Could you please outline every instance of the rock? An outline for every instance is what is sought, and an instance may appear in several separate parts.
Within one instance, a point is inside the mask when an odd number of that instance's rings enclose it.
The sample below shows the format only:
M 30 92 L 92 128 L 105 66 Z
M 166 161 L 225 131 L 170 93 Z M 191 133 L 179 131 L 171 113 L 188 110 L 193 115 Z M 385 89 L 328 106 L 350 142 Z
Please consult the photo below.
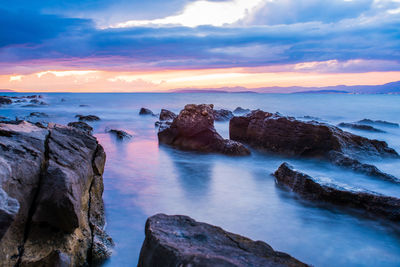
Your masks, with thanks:
M 170 121 L 174 120 L 177 116 L 176 114 L 171 111 L 164 109 L 162 109 L 160 114 L 159 119 L 161 121 Z
M 109 129 L 111 130 L 108 130 L 108 132 L 114 135 L 119 139 L 121 140 L 124 139 L 129 139 L 133 136 L 128 133 L 122 130 L 113 129 Z
M 110 242 L 106 242 L 104 228 L 105 224 L 104 215 L 104 208 L 102 199 L 103 187 L 102 175 L 104 170 L 105 156 L 104 150 L 98 143 L 95 137 L 70 127 L 52 124 L 40 127 L 25 121 L 15 121 L 11 123 L 0 123 L 0 187 L 11 198 L 15 199 L 19 205 L 19 209 L 1 240 L 0 245 L 0 262 L 5 266 L 83 266 L 101 260 L 110 253 Z M 104 248 L 102 252 L 96 251 L 102 246 L 94 244 L 104 240 Z
M 29 101 L 30 103 L 35 104 L 40 104 L 40 101 L 36 99 L 33 99 Z
M 228 232 L 219 227 L 204 223 L 198 222 L 189 217 L 180 215 L 170 216 L 163 214 L 158 214 L 147 219 L 145 230 L 145 239 L 140 254 L 138 266 L 141 267 L 164 266 L 190 266 L 194 267 L 223 266 L 297 266 L 309 266 L 285 253 L 276 251 L 270 246 L 264 242 L 260 241 L 254 241 L 248 238 Z
M 17 200 L 9 197 L 5 191 L 1 188 L 0 189 L 0 241 L 14 220 L 19 210 L 19 204 Z
M 223 139 L 216 131 L 214 127 L 213 105 L 208 105 L 204 104 L 200 105 L 191 104 L 186 106 L 168 127 L 161 129 L 158 133 L 158 138 L 160 143 L 169 145 L 184 150 L 190 150 L 202 152 L 220 153 L 241 156 L 250 154 L 250 151 L 240 143 Z
M 0 105 L 7 105 L 12 104 L 12 100 L 8 97 L 4 96 L 0 96 Z
M 362 173 L 372 176 L 378 177 L 385 180 L 396 183 L 400 183 L 400 179 L 390 174 L 385 173 L 378 169 L 376 166 L 368 164 L 361 163 L 361 162 L 342 153 L 334 151 L 331 151 L 328 156 L 331 163 L 335 164 L 335 165 L 351 169 L 356 171 Z
M 287 187 L 304 198 L 315 201 L 322 201 L 351 208 L 355 208 L 368 213 L 374 217 L 377 216 L 394 221 L 399 222 L 400 220 L 400 199 L 382 195 L 373 192 L 358 190 L 351 190 L 330 184 L 323 184 L 311 177 L 295 170 L 288 163 L 283 163 L 274 174 L 279 185 L 283 185 Z
M 326 124 L 313 121 L 309 122 L 301 121 L 292 118 L 266 112 L 260 110 L 256 110 L 246 116 L 236 117 L 232 118 L 230 122 L 230 139 L 247 143 L 255 147 L 260 148 L 265 150 L 290 156 L 302 156 L 322 158 L 328 158 L 331 151 L 335 151 L 345 153 L 352 156 L 359 154 L 378 156 L 389 156 L 397 158 L 400 157 L 395 150 L 388 147 L 387 143 L 383 141 L 373 140 L 346 132 L 337 127 Z
M 146 108 L 141 108 L 139 112 L 139 115 L 150 115 L 155 116 L 155 114 L 150 110 Z
M 43 112 L 31 112 L 29 116 L 30 117 L 46 118 L 50 116 L 49 115 Z
M 61 98 L 60 101 L 61 102 L 66 102 L 66 99 L 65 98 Z
M 240 107 L 237 107 L 233 112 L 233 113 L 238 114 L 245 114 L 250 112 L 250 109 L 244 109 Z
M 375 132 L 385 133 L 385 131 L 375 128 L 369 125 L 358 124 L 354 123 L 341 123 L 337 125 L 340 127 L 349 128 L 353 129 L 366 131 Z
M 219 110 L 214 110 L 214 120 L 217 121 L 227 121 L 234 117 L 233 113 L 230 111 L 225 109 L 221 109 Z
M 376 120 L 364 119 L 357 122 L 359 124 L 374 125 L 378 125 L 382 126 L 391 127 L 399 128 L 399 124 L 398 123 L 388 122 L 389 121 Z
M 93 128 L 91 126 L 84 122 L 80 121 L 78 122 L 72 122 L 68 123 L 68 126 L 73 127 L 77 129 L 86 132 L 84 133 L 92 134 Z
M 79 119 L 79 121 L 98 121 L 101 119 L 97 116 L 93 115 L 86 115 L 88 116 L 82 115 L 76 115 L 75 117 Z
M 155 127 L 158 127 L 160 132 L 162 130 L 163 130 L 170 127 L 172 125 L 172 121 L 159 121 L 155 122 Z
M 79 107 L 88 107 L 90 106 L 86 104 L 83 104 L 79 105 Z

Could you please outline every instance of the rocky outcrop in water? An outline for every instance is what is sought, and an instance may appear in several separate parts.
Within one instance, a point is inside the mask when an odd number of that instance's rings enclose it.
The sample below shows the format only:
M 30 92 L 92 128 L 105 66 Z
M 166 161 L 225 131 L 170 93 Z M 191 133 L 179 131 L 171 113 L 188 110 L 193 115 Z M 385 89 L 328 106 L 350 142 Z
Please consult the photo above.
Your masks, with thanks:
M 214 110 L 213 116 L 214 114 L 214 120 L 217 121 L 227 121 L 234 117 L 234 115 L 231 111 L 224 109 L 220 109 L 218 110 Z
M 385 131 L 381 130 L 369 125 L 366 125 L 354 123 L 342 123 L 338 124 L 339 127 L 348 128 L 359 130 L 372 132 L 385 133 Z
M 132 138 L 132 135 L 131 135 L 125 131 L 116 129 L 109 129 L 111 130 L 107 130 L 107 132 L 113 135 L 118 139 L 121 140 L 125 139 L 129 139 Z
M 237 107 L 233 112 L 235 114 L 239 114 L 239 115 L 241 114 L 245 114 L 250 112 L 250 109 L 245 109 L 241 107 Z
M 79 119 L 79 121 L 98 121 L 101 119 L 97 116 L 93 115 L 76 115 L 75 117 Z
M 177 116 L 176 114 L 171 111 L 164 109 L 162 109 L 160 114 L 159 116 L 159 120 L 162 121 L 170 121 L 174 120 Z
M 173 121 L 170 126 L 165 127 L 158 132 L 158 138 L 160 143 L 169 145 L 184 150 L 190 150 L 204 152 L 219 153 L 231 155 L 249 155 L 250 151 L 244 146 L 241 143 L 224 139 L 217 133 L 214 127 L 213 105 L 208 105 L 204 104 L 200 105 L 191 104 L 186 106 Z
M 254 241 L 242 236 L 225 231 L 219 227 L 213 226 L 209 224 L 198 222 L 186 216 L 168 216 L 163 214 L 159 214 L 149 218 L 146 223 L 145 232 L 146 236 L 141 250 L 138 267 L 167 266 L 191 266 L 195 267 L 222 266 L 298 266 L 309 266 L 285 253 L 276 251 L 269 245 L 261 241 Z
M 371 125 L 377 125 L 381 126 L 390 127 L 399 128 L 399 124 L 397 123 L 390 122 L 381 120 L 374 120 L 368 119 L 364 119 L 357 122 L 358 124 Z
M 8 97 L 6 96 L 0 96 L 0 105 L 7 105 L 12 104 L 13 101 Z
M 42 127 L 23 121 L 16 121 L 12 123 L 0 123 L 0 214 L 7 214 L 0 216 L 0 250 L 0 261 L 3 266 L 82 266 L 103 260 L 111 254 L 112 241 L 104 231 L 104 208 L 102 199 L 103 187 L 102 175 L 104 170 L 105 154 L 95 137 L 70 127 L 52 124 L 47 127 Z
M 49 116 L 49 115 L 43 112 L 31 112 L 29 115 L 29 117 L 45 118 L 48 118 Z
M 139 115 L 146 115 L 157 116 L 149 109 L 145 108 L 141 108 L 139 112 Z
M 324 184 L 305 174 L 295 170 L 288 163 L 283 163 L 274 174 L 278 184 L 286 186 L 291 190 L 306 199 L 317 201 L 322 201 L 346 207 L 359 209 L 372 215 L 377 216 L 398 222 L 400 221 L 400 199 L 392 197 L 381 195 L 373 192 L 347 189 L 331 184 Z
M 92 134 L 93 128 L 94 127 L 92 127 L 86 123 L 82 121 L 78 121 L 80 122 L 72 122 L 68 123 L 68 126 L 73 127 L 84 132 L 88 134 Z

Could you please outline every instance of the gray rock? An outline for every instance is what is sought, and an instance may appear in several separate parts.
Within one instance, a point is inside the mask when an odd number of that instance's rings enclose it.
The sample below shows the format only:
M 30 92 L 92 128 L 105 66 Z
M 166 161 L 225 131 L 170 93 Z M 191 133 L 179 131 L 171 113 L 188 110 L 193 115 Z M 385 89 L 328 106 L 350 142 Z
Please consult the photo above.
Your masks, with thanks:
M 366 125 L 354 123 L 342 123 L 338 124 L 339 127 L 348 128 L 359 130 L 372 132 L 385 133 L 385 131 L 378 129 L 369 125 Z
M 250 112 L 250 109 L 245 109 L 241 107 L 237 107 L 233 112 L 233 113 L 238 114 L 245 114 Z
M 75 117 L 79 119 L 79 121 L 98 121 L 101 119 L 97 116 L 93 115 L 76 115 Z
M 129 139 L 132 138 L 132 135 L 131 135 L 125 131 L 116 129 L 111 129 L 106 132 L 108 132 L 115 136 L 116 137 L 121 140 L 125 139 Z
M 93 127 L 92 127 L 86 123 L 82 121 L 78 121 L 80 122 L 72 122 L 68 123 L 68 126 L 73 127 L 77 129 L 85 132 L 89 134 L 91 134 L 93 130 Z
M 214 120 L 217 121 L 227 121 L 234 117 L 234 114 L 230 111 L 225 109 L 221 109 L 219 110 L 214 110 Z
M 82 266 L 101 259 L 110 253 L 110 246 L 112 242 L 104 243 L 104 251 L 100 252 L 99 245 L 94 245 L 94 239 L 98 243 L 106 240 L 103 202 L 101 197 L 103 190 L 102 176 L 105 160 L 105 154 L 95 137 L 71 127 L 52 124 L 40 127 L 24 121 L 18 121 L 11 123 L 0 123 L 0 172 L 2 181 L 1 188 L 12 198 L 17 199 L 19 206 L 19 210 L 0 242 L 0 262 L 7 266 Z
M 213 226 L 209 224 L 198 222 L 186 216 L 169 216 L 162 214 L 158 214 L 149 218 L 146 223 L 145 232 L 146 236 L 141 250 L 138 267 L 167 266 L 191 266 L 195 267 L 220 266 L 287 266 L 308 266 L 287 254 L 273 250 L 271 246 L 261 241 L 254 241 L 242 236 L 225 231 L 219 227 Z
M 155 116 L 155 114 L 149 109 L 145 108 L 141 108 L 139 112 L 139 115 L 148 115 Z
M 399 124 L 397 123 L 390 122 L 381 120 L 374 120 L 368 119 L 364 119 L 357 122 L 358 124 L 371 125 L 377 125 L 381 126 L 390 127 L 399 128 Z
M 171 111 L 164 109 L 162 109 L 160 114 L 159 119 L 161 121 L 170 121 L 174 120 L 177 116 L 176 114 Z

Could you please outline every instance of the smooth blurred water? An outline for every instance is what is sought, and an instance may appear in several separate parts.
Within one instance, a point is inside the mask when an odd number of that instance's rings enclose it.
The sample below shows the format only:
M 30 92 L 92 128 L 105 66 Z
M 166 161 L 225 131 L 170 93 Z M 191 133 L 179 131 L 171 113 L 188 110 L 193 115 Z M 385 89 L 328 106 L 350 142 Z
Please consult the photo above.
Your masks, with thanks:
M 362 188 L 392 196 L 400 197 L 400 186 L 371 177 L 338 168 L 324 162 L 285 158 L 252 150 L 252 156 L 243 158 L 218 155 L 208 155 L 180 151 L 157 144 L 157 131 L 154 126 L 155 117 L 138 115 L 140 107 L 147 107 L 157 113 L 164 107 L 178 113 L 187 103 L 213 103 L 216 108 L 234 109 L 238 106 L 280 113 L 296 117 L 309 116 L 317 117 L 328 123 L 352 122 L 366 118 L 400 122 L 400 96 L 381 95 L 247 94 L 43 94 L 44 100 L 51 105 L 39 108 L 24 108 L 20 106 L 0 107 L 0 116 L 23 118 L 33 111 L 47 112 L 51 117 L 47 119 L 36 119 L 66 124 L 74 119 L 75 114 L 91 114 L 100 116 L 102 120 L 91 124 L 95 129 L 95 134 L 107 152 L 107 159 L 104 180 L 105 188 L 104 197 L 108 225 L 107 230 L 116 243 L 115 252 L 105 266 L 136 266 L 144 234 L 144 225 L 147 217 L 160 212 L 168 214 L 185 214 L 197 220 L 221 226 L 227 230 L 269 243 L 274 249 L 286 252 L 299 259 L 315 266 L 400 266 L 400 234 L 394 225 L 347 210 L 325 204 L 303 201 L 295 195 L 277 186 L 272 174 L 282 162 L 287 161 L 303 172 L 318 178 L 331 180 L 342 185 Z M 400 152 L 400 129 L 379 127 L 388 133 L 372 133 L 350 130 L 356 134 L 387 141 L 390 146 Z M 400 178 L 400 160 L 369 160 L 369 162 Z M 119 141 L 105 132 L 106 127 L 122 129 L 134 134 L 130 141 Z M 228 137 L 228 123 L 215 123 L 217 131 L 224 137 Z M 81 103 L 89 106 L 80 108 Z

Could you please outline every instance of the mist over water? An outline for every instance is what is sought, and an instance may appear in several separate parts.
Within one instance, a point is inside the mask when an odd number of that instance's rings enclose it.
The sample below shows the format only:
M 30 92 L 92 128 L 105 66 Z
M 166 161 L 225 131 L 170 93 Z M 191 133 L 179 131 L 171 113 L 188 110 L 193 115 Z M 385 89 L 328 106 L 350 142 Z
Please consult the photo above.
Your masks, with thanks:
M 253 150 L 250 157 L 237 157 L 181 151 L 157 144 L 157 129 L 153 126 L 158 117 L 138 116 L 139 108 L 146 107 L 158 114 L 163 107 L 177 113 L 188 103 L 213 103 L 216 109 L 223 108 L 232 110 L 239 106 L 244 108 L 257 109 L 297 117 L 310 116 L 319 118 L 324 122 L 336 125 L 341 122 L 354 122 L 365 118 L 400 123 L 400 96 L 381 95 L 253 94 L 42 94 L 49 106 L 37 108 L 25 108 L 13 105 L 0 108 L 0 116 L 23 118 L 33 111 L 47 112 L 51 118 L 37 119 L 65 124 L 77 120 L 73 117 L 77 114 L 100 116 L 101 122 L 88 123 L 95 128 L 94 134 L 105 148 L 107 159 L 104 177 L 104 199 L 106 208 L 107 230 L 116 243 L 115 252 L 105 266 L 136 266 L 144 236 L 144 227 L 146 218 L 157 213 L 188 215 L 197 220 L 220 226 L 229 231 L 267 242 L 275 249 L 288 253 L 302 261 L 317 266 L 400 266 L 400 231 L 390 224 L 353 211 L 324 204 L 305 201 L 275 184 L 272 174 L 282 162 L 287 161 L 297 169 L 314 177 L 350 188 L 361 188 L 391 196 L 400 197 L 400 184 L 395 184 L 333 166 L 328 163 L 315 160 L 286 158 Z M 347 129 L 351 132 L 367 137 L 386 141 L 390 146 L 400 153 L 400 128 L 378 127 L 387 133 L 372 133 Z M 363 161 L 377 165 L 382 170 L 400 178 L 400 160 L 369 158 Z M 134 136 L 131 140 L 119 141 L 104 131 L 107 127 L 125 130 Z M 214 126 L 225 139 L 229 136 L 228 122 L 218 123 Z

